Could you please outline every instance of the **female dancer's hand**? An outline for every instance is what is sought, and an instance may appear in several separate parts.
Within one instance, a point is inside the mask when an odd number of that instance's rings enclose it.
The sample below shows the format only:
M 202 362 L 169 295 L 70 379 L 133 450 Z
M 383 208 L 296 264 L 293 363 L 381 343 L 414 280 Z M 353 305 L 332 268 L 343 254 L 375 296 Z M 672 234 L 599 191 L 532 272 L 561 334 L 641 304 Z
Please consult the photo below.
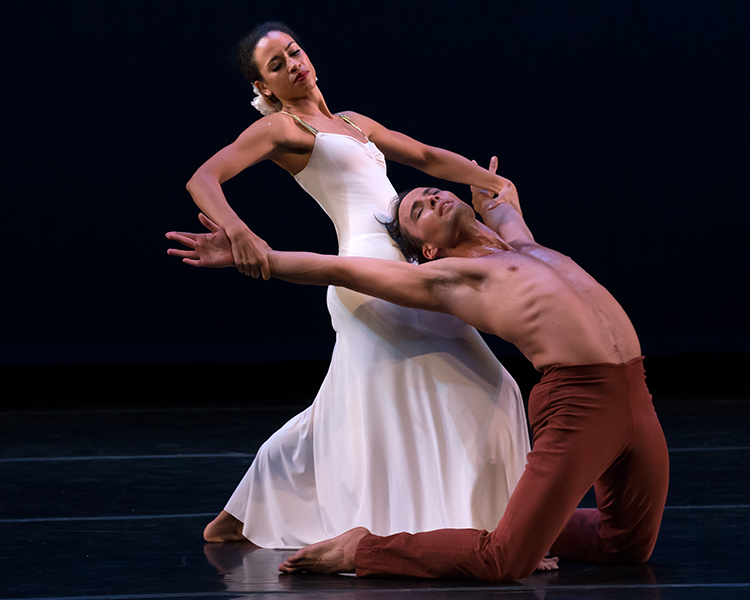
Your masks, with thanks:
M 231 249 L 236 268 L 242 273 L 257 278 L 261 275 L 265 281 L 270 279 L 271 274 L 267 256 L 267 252 L 270 248 L 267 243 L 255 234 L 243 224 L 240 228 L 226 232 L 231 244 Z

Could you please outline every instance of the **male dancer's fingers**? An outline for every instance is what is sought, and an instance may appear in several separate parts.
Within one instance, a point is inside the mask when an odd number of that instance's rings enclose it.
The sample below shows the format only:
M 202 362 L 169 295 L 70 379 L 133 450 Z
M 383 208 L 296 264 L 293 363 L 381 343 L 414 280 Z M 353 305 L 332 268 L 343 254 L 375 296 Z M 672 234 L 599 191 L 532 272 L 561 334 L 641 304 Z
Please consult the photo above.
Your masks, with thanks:
M 170 255 L 185 258 L 196 258 L 197 256 L 196 252 L 192 250 L 175 249 L 171 248 L 166 252 Z
M 208 229 L 213 233 L 218 231 L 222 228 L 214 222 L 203 213 L 199 213 L 198 217 L 201 223 Z
M 558 565 L 559 557 L 544 557 L 540 562 L 536 568 L 536 570 L 541 571 L 550 571 L 559 569 Z
M 180 257 L 182 258 L 182 262 L 190 266 L 197 267 L 202 266 L 202 260 L 196 252 L 191 250 L 168 249 L 167 253 L 172 256 Z
M 172 241 L 175 241 L 184 245 L 191 248 L 195 248 L 197 242 L 194 234 L 186 232 L 169 232 L 165 234 L 166 238 Z

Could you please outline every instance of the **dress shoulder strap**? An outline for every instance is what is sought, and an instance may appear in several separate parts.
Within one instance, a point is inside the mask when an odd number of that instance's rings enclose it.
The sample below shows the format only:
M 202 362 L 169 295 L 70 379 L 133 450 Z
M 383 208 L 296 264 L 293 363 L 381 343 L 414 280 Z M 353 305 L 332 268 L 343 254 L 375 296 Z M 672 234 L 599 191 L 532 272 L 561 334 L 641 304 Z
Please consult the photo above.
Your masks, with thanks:
M 318 130 L 308 124 L 297 116 L 291 113 L 284 111 L 279 111 L 280 113 L 288 115 L 292 117 L 296 122 L 309 131 L 315 136 L 319 133 Z
M 339 113 L 336 114 L 346 122 L 354 127 L 367 139 L 367 137 L 357 125 L 347 116 L 343 114 Z

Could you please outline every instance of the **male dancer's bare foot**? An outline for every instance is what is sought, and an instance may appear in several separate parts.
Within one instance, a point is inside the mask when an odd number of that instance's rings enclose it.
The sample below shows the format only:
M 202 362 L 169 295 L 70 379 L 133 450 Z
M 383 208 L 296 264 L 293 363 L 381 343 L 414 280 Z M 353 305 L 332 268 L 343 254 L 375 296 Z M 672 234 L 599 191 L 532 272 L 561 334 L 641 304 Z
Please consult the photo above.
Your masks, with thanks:
M 354 560 L 357 547 L 362 538 L 370 533 L 365 527 L 359 527 L 350 530 L 334 538 L 305 547 L 292 556 L 288 557 L 279 567 L 280 572 L 293 573 L 303 571 L 327 574 L 355 572 L 355 564 Z
M 558 563 L 559 559 L 558 557 L 546 557 L 541 560 L 536 568 L 537 571 L 550 571 L 559 569 Z
M 234 542 L 238 541 L 249 542 L 249 540 L 242 535 L 243 523 L 224 510 L 222 510 L 218 516 L 205 527 L 203 534 L 205 542 Z

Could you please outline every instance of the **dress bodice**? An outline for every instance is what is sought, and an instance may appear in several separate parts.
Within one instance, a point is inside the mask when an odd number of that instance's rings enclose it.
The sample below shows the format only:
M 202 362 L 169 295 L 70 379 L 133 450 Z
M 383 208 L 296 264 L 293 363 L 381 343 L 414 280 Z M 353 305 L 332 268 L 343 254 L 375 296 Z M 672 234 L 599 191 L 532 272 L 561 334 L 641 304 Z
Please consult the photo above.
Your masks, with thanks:
M 386 174 L 385 158 L 373 142 L 362 142 L 348 135 L 317 132 L 312 153 L 307 166 L 295 176 L 296 182 L 317 201 L 333 222 L 336 229 L 341 254 L 349 254 L 352 241 L 361 236 L 372 234 L 385 234 L 384 228 L 378 221 L 388 218 L 390 204 L 396 193 Z

